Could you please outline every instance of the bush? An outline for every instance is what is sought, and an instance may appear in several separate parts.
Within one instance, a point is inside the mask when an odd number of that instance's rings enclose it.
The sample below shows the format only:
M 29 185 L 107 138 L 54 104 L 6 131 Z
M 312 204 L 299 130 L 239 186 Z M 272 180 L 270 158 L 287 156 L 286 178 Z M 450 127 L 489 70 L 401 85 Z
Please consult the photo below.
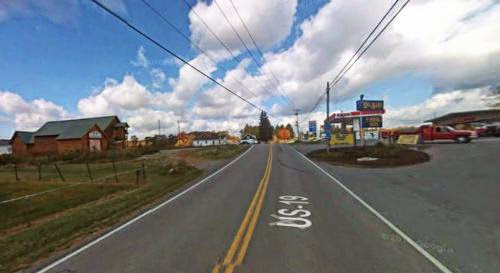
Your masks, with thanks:
M 182 161 L 177 161 L 169 163 L 163 166 L 162 167 L 159 172 L 160 175 L 182 175 L 188 172 L 194 168 L 186 163 L 187 162 L 180 160 Z
M 4 155 L 0 155 L 0 165 L 4 165 L 16 163 L 16 158 L 11 155 L 6 154 Z

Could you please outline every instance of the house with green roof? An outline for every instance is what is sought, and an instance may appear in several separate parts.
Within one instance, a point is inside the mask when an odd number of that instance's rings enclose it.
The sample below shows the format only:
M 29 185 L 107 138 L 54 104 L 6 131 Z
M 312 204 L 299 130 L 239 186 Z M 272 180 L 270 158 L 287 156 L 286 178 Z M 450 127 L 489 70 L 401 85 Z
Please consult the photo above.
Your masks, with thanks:
M 103 151 L 114 148 L 119 149 L 125 148 L 128 135 L 128 124 L 119 120 L 117 116 L 100 117 L 54 121 L 47 122 L 34 132 L 16 131 L 11 138 L 12 149 L 13 155 L 35 155 L 62 154 L 74 151 L 78 151 L 83 153 Z

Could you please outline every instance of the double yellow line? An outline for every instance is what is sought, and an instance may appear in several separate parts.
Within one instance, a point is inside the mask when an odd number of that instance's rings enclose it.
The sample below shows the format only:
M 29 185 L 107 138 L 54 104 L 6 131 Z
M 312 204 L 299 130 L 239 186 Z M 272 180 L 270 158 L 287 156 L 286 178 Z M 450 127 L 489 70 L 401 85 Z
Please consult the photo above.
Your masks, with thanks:
M 211 273 L 217 273 L 221 272 L 228 273 L 232 273 L 235 267 L 241 265 L 245 256 L 251 239 L 255 229 L 267 189 L 272 167 L 272 146 L 270 145 L 265 171 L 254 196 L 243 220 L 224 259 L 223 261 L 216 264 Z

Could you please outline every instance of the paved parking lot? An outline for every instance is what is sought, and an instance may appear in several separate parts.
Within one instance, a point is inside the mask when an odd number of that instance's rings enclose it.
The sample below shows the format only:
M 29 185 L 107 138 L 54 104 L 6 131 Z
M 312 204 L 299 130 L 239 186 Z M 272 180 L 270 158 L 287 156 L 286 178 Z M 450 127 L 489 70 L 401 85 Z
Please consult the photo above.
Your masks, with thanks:
M 426 144 L 426 150 L 431 156 L 431 161 L 422 164 L 406 167 L 371 169 L 335 166 L 325 163 L 319 164 L 411 236 L 424 248 L 447 265 L 453 272 L 472 272 L 477 273 L 500 272 L 500 138 L 476 139 L 470 144 Z M 399 237 L 388 234 L 378 234 L 384 240 L 401 241 Z M 301 151 L 312 150 L 313 146 L 296 147 Z

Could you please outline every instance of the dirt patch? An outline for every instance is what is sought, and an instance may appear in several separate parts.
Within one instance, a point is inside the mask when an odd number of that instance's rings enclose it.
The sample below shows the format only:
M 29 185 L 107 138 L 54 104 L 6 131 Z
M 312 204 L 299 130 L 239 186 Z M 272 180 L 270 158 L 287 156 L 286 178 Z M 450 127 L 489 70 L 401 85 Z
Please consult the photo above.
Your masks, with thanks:
M 349 147 L 335 148 L 331 149 L 329 154 L 326 149 L 316 150 L 306 154 L 312 159 L 329 162 L 330 164 L 340 165 L 377 168 L 378 167 L 393 167 L 411 165 L 429 161 L 430 157 L 427 153 L 407 148 L 407 147 L 399 145 L 388 145 L 378 144 L 374 146 L 358 147 Z

